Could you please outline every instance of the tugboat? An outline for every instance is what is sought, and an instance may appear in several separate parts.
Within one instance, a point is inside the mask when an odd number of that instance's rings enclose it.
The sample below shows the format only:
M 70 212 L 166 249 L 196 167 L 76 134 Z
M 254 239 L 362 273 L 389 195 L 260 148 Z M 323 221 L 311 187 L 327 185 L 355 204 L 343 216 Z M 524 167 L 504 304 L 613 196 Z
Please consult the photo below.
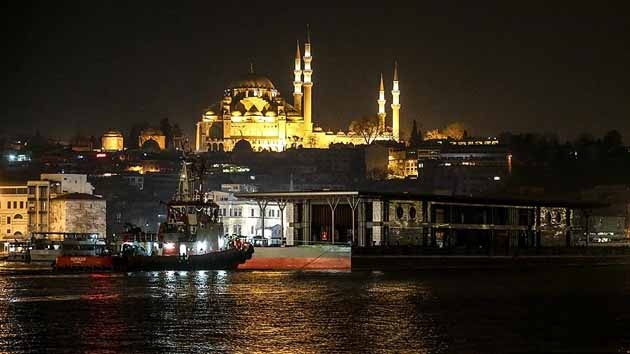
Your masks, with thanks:
M 165 222 L 161 223 L 157 236 L 157 243 L 162 247 L 155 247 L 148 250 L 133 243 L 123 244 L 121 258 L 116 266 L 126 271 L 163 270 L 214 270 L 235 269 L 252 257 L 254 250 L 253 245 L 239 240 L 228 240 L 223 237 L 223 228 L 218 205 L 211 200 L 207 199 L 204 186 L 205 169 L 203 161 L 199 164 L 183 159 L 178 188 L 174 197 L 169 202 L 163 203 L 167 209 L 167 217 Z

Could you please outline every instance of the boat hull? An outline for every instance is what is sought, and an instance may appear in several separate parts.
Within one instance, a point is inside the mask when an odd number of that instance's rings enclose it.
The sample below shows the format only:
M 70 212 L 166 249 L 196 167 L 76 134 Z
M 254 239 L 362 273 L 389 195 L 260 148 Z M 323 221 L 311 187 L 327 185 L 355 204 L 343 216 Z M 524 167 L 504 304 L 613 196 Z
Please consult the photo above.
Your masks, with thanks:
M 220 251 L 212 252 L 200 255 L 191 255 L 186 257 L 172 256 L 142 256 L 134 255 L 122 257 L 116 264 L 116 268 L 126 271 L 142 271 L 165 270 L 222 270 L 237 269 L 239 265 L 244 263 L 251 258 L 255 248 L 251 245 L 247 248 L 241 249 L 231 249 Z
M 113 270 L 113 257 L 109 256 L 58 256 L 53 267 L 57 270 Z
M 237 269 L 262 270 L 351 270 L 351 247 L 342 245 L 311 245 L 307 246 L 283 247 L 258 247 L 251 260 L 239 265 Z

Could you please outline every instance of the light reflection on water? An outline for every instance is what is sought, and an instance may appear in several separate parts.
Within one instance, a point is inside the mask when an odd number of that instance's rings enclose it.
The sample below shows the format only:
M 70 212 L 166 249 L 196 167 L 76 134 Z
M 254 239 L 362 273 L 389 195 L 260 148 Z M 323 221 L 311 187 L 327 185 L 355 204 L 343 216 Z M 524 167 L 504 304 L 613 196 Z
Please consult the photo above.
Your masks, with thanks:
M 471 352 L 544 352 L 561 350 L 568 352 L 626 352 L 630 346 L 630 334 L 626 334 L 630 319 L 630 310 L 626 307 L 630 288 L 630 279 L 626 270 L 617 268 L 575 269 L 556 271 L 453 272 L 409 274 L 338 272 L 231 272 L 227 271 L 149 272 L 104 275 L 86 274 L 60 275 L 0 275 L 0 352 L 89 352 L 93 353 L 160 352 L 189 353 L 224 352 L 261 353 L 382 352 L 412 353 Z

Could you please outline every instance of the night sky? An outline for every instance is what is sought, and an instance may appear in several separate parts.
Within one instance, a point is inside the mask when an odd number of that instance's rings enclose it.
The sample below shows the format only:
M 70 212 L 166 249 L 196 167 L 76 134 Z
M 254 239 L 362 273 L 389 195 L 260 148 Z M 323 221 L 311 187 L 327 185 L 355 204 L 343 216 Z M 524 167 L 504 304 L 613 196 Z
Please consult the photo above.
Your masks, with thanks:
M 423 130 L 440 127 L 454 121 L 462 121 L 472 135 L 493 135 L 502 132 L 555 132 L 561 139 L 574 138 L 584 131 L 599 136 L 609 129 L 618 129 L 630 143 L 630 80 L 627 12 L 621 8 L 580 8 L 557 5 L 534 6 L 526 2 L 521 7 L 510 2 L 491 7 L 480 2 L 443 5 L 420 5 L 416 8 L 290 8 L 278 2 L 261 2 L 257 7 L 229 1 L 232 7 L 220 7 L 216 1 L 191 2 L 171 1 L 164 5 L 153 2 L 48 1 L 40 3 L 16 2 L 6 8 L 5 57 L 8 76 L 2 88 L 5 110 L 0 128 L 0 134 L 43 132 L 67 138 L 78 133 L 99 135 L 111 127 L 127 132 L 133 122 L 147 121 L 156 125 L 165 116 L 191 134 L 203 109 L 219 99 L 227 83 L 247 72 L 251 60 L 259 73 L 268 75 L 287 100 L 292 103 L 292 68 L 296 40 L 304 40 L 306 23 L 310 23 L 313 51 L 314 121 L 325 128 L 346 129 L 351 119 L 377 111 L 378 78 L 381 70 L 385 76 L 388 120 L 391 116 L 391 80 L 394 59 L 399 61 L 403 132 L 415 118 Z

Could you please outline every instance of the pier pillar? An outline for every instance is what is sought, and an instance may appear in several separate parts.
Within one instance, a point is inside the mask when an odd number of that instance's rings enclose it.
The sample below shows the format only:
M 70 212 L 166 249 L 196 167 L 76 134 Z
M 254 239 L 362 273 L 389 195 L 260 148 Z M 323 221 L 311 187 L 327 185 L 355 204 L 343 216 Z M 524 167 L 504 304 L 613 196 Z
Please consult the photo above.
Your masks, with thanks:
M 265 236 L 264 231 L 265 233 L 265 220 L 266 208 L 268 204 L 268 200 L 257 200 L 257 203 L 259 207 L 260 211 L 261 219 L 262 223 L 261 230 L 261 235 L 264 241 Z
M 327 198 L 327 202 L 329 206 L 331 209 L 331 244 L 335 244 L 335 212 L 340 200 L 340 198 L 334 197 L 332 198 Z
M 566 237 L 567 247 L 570 247 L 572 243 L 571 223 L 571 211 L 568 207 L 565 211 L 565 216 L 566 220 L 565 225 L 566 223 Z M 587 226 L 588 224 L 588 219 L 587 221 Z M 588 234 L 587 232 L 587 236 L 588 238 Z
M 535 225 L 534 229 L 535 235 L 537 242 L 536 242 L 539 247 L 542 246 L 541 241 L 541 233 L 540 229 L 541 221 L 541 209 L 538 205 L 535 210 Z
M 284 226 L 285 228 L 284 217 L 284 211 L 287 205 L 287 201 L 282 199 L 277 200 L 277 204 L 280 210 L 281 214 L 281 242 L 285 241 L 285 244 L 288 244 L 288 240 L 285 240 L 285 231 Z M 292 244 L 292 239 L 291 241 L 291 246 Z
M 383 209 L 384 209 L 383 205 L 385 202 L 381 200 L 374 200 L 372 203 L 372 242 L 376 245 L 383 245 L 383 239 L 384 235 L 383 234 L 384 228 Z
M 357 221 L 358 227 L 357 233 L 358 239 L 358 247 L 365 247 L 367 243 L 366 240 L 366 214 L 365 212 L 366 204 L 364 200 L 361 200 L 358 207 L 358 223 Z
M 427 207 L 428 219 L 429 223 L 428 232 L 430 243 L 430 247 L 437 247 L 436 230 L 433 226 L 436 221 L 436 216 L 433 210 L 431 201 L 430 203 L 429 201 Z
M 351 218 L 352 220 L 352 234 L 351 238 L 352 242 L 352 245 L 355 245 L 357 242 L 356 236 L 355 219 L 355 213 L 360 201 L 360 199 L 355 197 L 349 198 L 348 196 L 347 201 L 350 206 L 352 214 Z
M 309 244 L 311 240 L 311 204 L 310 200 L 305 200 L 302 204 L 302 218 L 303 216 L 302 225 L 302 238 L 303 244 Z

